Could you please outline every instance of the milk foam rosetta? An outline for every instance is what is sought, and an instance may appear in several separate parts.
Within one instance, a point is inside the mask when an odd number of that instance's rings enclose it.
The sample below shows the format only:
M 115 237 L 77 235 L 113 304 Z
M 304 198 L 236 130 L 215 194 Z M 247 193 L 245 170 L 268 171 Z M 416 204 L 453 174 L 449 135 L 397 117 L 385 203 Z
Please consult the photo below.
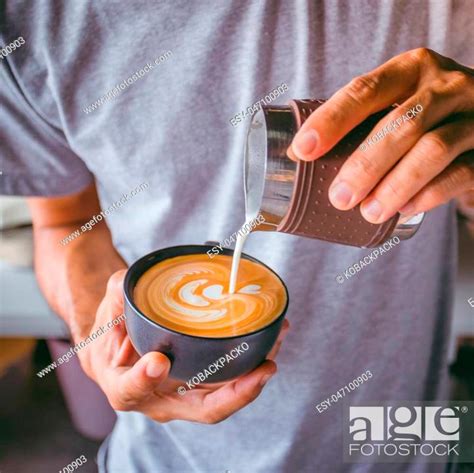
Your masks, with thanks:
M 220 254 L 211 260 L 206 254 L 196 254 L 175 257 L 160 262 L 148 269 L 139 279 L 134 290 L 134 302 L 144 315 L 166 327 L 187 334 L 213 338 L 245 334 L 261 328 L 274 320 L 282 313 L 287 301 L 286 292 L 282 283 L 272 272 L 263 266 L 243 258 L 239 266 L 239 276 L 234 294 L 228 294 L 232 257 Z

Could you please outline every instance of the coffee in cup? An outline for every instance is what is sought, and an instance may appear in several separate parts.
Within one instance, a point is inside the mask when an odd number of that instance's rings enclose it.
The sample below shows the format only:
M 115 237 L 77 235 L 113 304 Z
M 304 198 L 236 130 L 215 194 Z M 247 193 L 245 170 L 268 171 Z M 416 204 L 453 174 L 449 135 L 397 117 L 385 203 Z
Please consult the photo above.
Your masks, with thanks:
M 158 263 L 147 270 L 139 279 L 134 289 L 134 301 L 142 313 L 152 320 L 165 327 L 186 334 L 205 337 L 224 337 L 240 335 L 258 330 L 275 320 L 281 313 L 287 302 L 285 288 L 277 276 L 263 265 L 246 259 L 240 261 L 238 282 L 234 293 L 230 294 L 228 290 L 232 261 L 232 257 L 225 255 L 218 255 L 211 260 L 206 254 L 194 254 L 174 257 Z
M 284 283 L 269 267 L 245 253 L 241 254 L 239 273 L 234 294 L 229 293 L 229 282 L 233 251 L 224 248 L 221 255 L 210 259 L 208 253 L 213 247 L 204 245 L 187 245 L 161 249 L 140 258 L 128 269 L 124 283 L 125 308 L 127 331 L 135 350 L 141 355 L 155 350 L 163 353 L 171 359 L 170 376 L 181 380 L 188 380 L 207 367 L 213 367 L 218 360 L 228 360 L 227 354 L 236 352 L 239 347 L 246 347 L 243 352 L 228 362 L 206 379 L 206 383 L 220 382 L 231 379 L 251 371 L 263 362 L 274 345 L 282 326 L 288 306 L 288 293 Z

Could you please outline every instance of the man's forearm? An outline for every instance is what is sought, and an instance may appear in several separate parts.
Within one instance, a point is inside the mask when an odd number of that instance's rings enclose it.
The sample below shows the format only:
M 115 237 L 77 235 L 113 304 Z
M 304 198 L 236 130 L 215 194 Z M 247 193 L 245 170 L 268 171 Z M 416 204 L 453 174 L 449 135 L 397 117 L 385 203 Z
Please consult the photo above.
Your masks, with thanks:
M 126 268 L 125 262 L 114 248 L 109 231 L 105 223 L 101 222 L 90 231 L 84 233 L 64 246 L 60 243 L 62 239 L 77 229 L 80 223 L 68 226 L 34 227 L 35 259 L 35 269 L 41 289 L 53 310 L 64 319 L 69 326 L 74 340 L 81 340 L 88 335 L 95 318 L 96 311 L 105 293 L 106 285 L 109 278 L 115 271 Z

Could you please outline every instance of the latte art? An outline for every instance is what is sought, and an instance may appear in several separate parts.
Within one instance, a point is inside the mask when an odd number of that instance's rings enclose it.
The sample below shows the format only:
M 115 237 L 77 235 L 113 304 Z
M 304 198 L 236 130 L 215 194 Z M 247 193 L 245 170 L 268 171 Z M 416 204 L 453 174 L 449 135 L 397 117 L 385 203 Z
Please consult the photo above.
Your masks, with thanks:
M 234 293 L 229 295 L 228 290 L 232 257 L 220 254 L 211 260 L 206 254 L 197 254 L 174 257 L 158 263 L 149 269 L 140 277 L 134 290 L 134 301 L 143 314 L 163 326 L 182 333 L 212 338 L 239 335 L 258 330 L 274 320 L 282 313 L 287 301 L 285 290 L 281 282 L 270 270 L 259 264 L 245 259 L 240 260 L 238 281 Z

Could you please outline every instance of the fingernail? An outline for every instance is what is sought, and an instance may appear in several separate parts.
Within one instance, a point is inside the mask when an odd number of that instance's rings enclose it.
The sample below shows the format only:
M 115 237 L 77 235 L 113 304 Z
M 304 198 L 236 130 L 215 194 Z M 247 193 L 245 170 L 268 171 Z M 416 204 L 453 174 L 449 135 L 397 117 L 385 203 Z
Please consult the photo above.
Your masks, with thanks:
M 318 143 L 318 136 L 315 130 L 311 129 L 301 134 L 297 134 L 292 144 L 293 149 L 296 153 L 301 159 L 305 159 L 306 156 L 312 154 L 316 150 Z
M 362 213 L 367 216 L 372 220 L 373 220 L 377 221 L 380 217 L 382 213 L 383 209 L 381 204 L 380 203 L 377 199 L 372 199 L 369 203 L 363 206 L 363 208 Z
M 330 200 L 333 205 L 337 207 L 344 207 L 348 206 L 352 199 L 353 193 L 350 187 L 343 181 L 341 181 L 333 187 L 330 190 L 329 194 Z
M 272 374 L 268 374 L 264 376 L 263 376 L 260 381 L 260 386 L 264 386 L 272 376 Z
M 163 372 L 165 367 L 161 364 L 153 362 L 149 362 L 147 365 L 146 369 L 146 373 L 148 377 L 153 378 L 158 378 Z
M 291 160 L 296 161 L 298 160 L 291 147 L 290 145 L 287 150 L 287 155 Z

